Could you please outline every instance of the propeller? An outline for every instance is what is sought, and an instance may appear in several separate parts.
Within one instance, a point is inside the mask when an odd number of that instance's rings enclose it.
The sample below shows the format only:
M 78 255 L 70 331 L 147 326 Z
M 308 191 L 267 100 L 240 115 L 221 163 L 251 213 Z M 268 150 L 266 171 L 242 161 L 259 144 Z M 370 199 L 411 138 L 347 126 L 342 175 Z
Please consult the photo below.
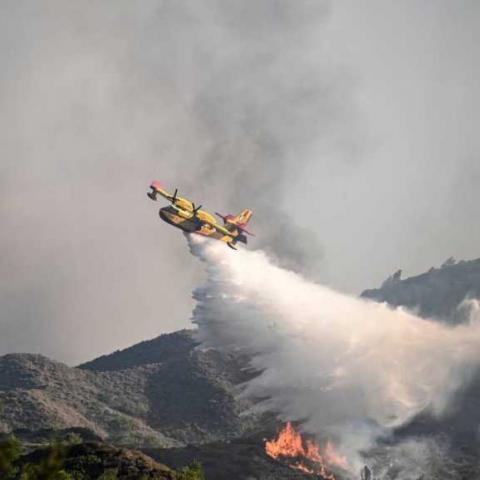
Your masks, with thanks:
M 197 217 L 198 210 L 199 211 L 202 207 L 202 205 L 201 205 L 197 207 L 195 207 L 195 203 L 192 202 L 192 211 L 193 217 Z
M 194 203 L 192 201 L 192 215 L 191 219 L 193 220 L 196 225 L 196 229 L 198 230 L 202 228 L 203 223 L 197 215 L 198 211 L 202 208 L 202 205 L 196 207 Z

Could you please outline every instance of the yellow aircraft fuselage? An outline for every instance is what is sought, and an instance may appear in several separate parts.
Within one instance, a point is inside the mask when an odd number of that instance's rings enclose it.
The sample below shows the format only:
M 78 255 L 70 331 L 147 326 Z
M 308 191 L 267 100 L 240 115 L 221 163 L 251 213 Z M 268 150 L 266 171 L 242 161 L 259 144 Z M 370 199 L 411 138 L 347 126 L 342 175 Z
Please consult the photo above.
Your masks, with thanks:
M 157 200 L 157 195 L 161 195 L 171 202 L 171 205 L 161 208 L 159 212 L 160 218 L 166 222 L 188 233 L 194 233 L 223 241 L 230 247 L 234 249 L 237 242 L 248 243 L 244 232 L 251 235 L 245 228 L 252 214 L 250 210 L 246 209 L 236 216 L 230 215 L 221 217 L 224 221 L 224 225 L 220 225 L 217 221 L 214 215 L 200 208 L 196 208 L 192 202 L 184 198 L 177 196 L 177 189 L 173 195 L 164 190 L 161 186 L 159 182 L 156 181 L 151 184 L 152 191 L 147 194 L 153 200 Z
M 161 208 L 159 212 L 160 218 L 166 222 L 188 233 L 194 233 L 213 238 L 229 243 L 233 240 L 234 231 L 231 235 L 226 235 L 216 230 L 216 229 L 205 223 L 201 223 L 193 218 L 192 212 L 180 210 L 172 205 Z M 215 217 L 209 213 L 201 210 L 199 210 L 196 216 L 200 220 L 208 219 L 211 222 L 216 222 Z

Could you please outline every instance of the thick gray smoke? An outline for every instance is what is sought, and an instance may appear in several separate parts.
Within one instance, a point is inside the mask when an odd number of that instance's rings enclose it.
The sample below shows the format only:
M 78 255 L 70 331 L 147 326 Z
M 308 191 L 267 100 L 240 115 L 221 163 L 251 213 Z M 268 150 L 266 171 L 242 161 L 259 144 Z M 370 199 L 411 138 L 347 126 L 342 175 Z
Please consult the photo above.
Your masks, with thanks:
M 178 232 L 160 223 L 153 206 L 144 195 L 150 181 L 155 178 L 210 209 L 235 212 L 247 206 L 254 210 L 259 241 L 298 269 L 307 264 L 312 274 L 318 272 L 323 252 L 313 232 L 306 234 L 282 212 L 285 194 L 307 161 L 306 152 L 315 144 L 327 151 L 331 129 L 351 135 L 341 126 L 348 108 L 348 86 L 317 55 L 318 36 L 328 13 L 323 1 L 260 0 L 255 2 L 208 0 L 200 2 L 147 0 L 142 2 L 121 1 L 79 4 L 52 0 L 42 9 L 34 1 L 2 3 L 0 15 L 2 116 L 0 124 L 1 185 L 1 239 L 0 288 L 1 318 L 0 352 L 37 351 L 73 362 L 153 336 L 163 331 L 186 326 L 195 274 Z M 158 282 L 163 280 L 165 288 L 158 292 Z
M 191 251 L 205 263 L 208 277 L 205 285 L 194 292 L 196 304 L 192 320 L 199 326 L 198 337 L 204 346 L 248 355 L 253 368 L 261 373 L 245 385 L 244 394 L 260 400 L 258 408 L 278 413 L 281 419 L 302 421 L 305 429 L 316 434 L 337 436 L 351 460 L 377 436 L 403 424 L 425 409 L 431 409 L 436 415 L 444 411 L 454 393 L 468 378 L 479 363 L 478 352 L 480 345 L 480 319 L 475 317 L 470 323 L 452 328 L 421 318 L 401 309 L 394 310 L 385 305 L 354 298 L 308 281 L 294 273 L 276 266 L 264 253 L 244 251 L 232 253 L 216 242 L 190 238 Z
M 217 204 L 234 211 L 244 206 L 254 209 L 257 236 L 255 246 L 273 254 L 280 263 L 310 276 L 318 277 L 322 270 L 323 250 L 314 230 L 302 227 L 283 208 L 291 193 L 298 193 L 299 179 L 309 164 L 330 164 L 332 151 L 351 153 L 355 147 L 355 124 L 356 114 L 351 97 L 351 86 L 348 79 L 322 57 L 322 24 L 328 13 L 325 2 L 313 1 L 263 1 L 253 8 L 242 2 L 218 2 L 215 9 L 223 24 L 231 26 L 221 60 L 221 67 L 212 71 L 206 88 L 201 87 L 193 103 L 193 114 L 208 142 L 195 181 L 203 198 L 211 198 Z M 315 191 L 305 191 L 305 198 L 312 199 L 319 194 Z M 220 26 L 218 36 L 227 34 Z M 307 204 L 298 207 L 309 209 Z
M 189 295 L 198 275 L 176 231 L 159 222 L 154 208 L 145 197 L 145 186 L 154 178 L 211 209 L 235 212 L 247 206 L 255 210 L 251 228 L 257 235 L 249 247 L 266 249 L 284 264 L 313 278 L 328 278 L 329 284 L 354 292 L 375 285 L 400 266 L 407 274 L 424 271 L 448 257 L 471 258 L 478 255 L 479 222 L 474 222 L 478 204 L 479 101 L 478 24 L 480 3 L 468 0 L 431 2 L 286 0 L 104 0 L 100 2 L 5 0 L 0 3 L 0 98 L 2 105 L 0 129 L 0 352 L 37 351 L 73 363 L 185 325 L 191 306 Z

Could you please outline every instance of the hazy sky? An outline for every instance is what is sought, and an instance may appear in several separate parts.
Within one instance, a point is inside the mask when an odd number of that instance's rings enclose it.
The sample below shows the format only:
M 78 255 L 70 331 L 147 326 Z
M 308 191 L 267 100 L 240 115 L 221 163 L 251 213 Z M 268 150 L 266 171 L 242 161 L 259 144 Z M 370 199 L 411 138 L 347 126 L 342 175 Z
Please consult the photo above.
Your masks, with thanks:
M 36 351 L 73 364 L 189 324 L 192 291 L 202 272 L 179 233 L 158 220 L 156 206 L 145 197 L 146 186 L 154 177 L 213 210 L 236 212 L 247 206 L 255 211 L 251 227 L 257 234 L 250 247 L 268 248 L 282 263 L 341 290 L 354 293 L 377 285 L 397 268 L 414 275 L 452 256 L 468 259 L 480 256 L 479 181 L 480 67 L 478 61 L 480 5 L 477 1 L 422 1 L 206 0 L 69 2 L 70 1 L 4 1 L 0 3 L 0 256 L 0 352 Z

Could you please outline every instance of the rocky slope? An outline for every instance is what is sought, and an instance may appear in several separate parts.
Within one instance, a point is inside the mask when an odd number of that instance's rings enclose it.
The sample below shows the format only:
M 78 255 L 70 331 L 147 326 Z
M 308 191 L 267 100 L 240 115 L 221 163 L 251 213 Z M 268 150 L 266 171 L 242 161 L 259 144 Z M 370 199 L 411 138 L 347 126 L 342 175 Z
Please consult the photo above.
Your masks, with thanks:
M 58 463 L 58 469 L 68 474 L 68 478 L 79 480 L 104 479 L 129 480 L 183 480 L 184 476 L 161 463 L 159 463 L 142 453 L 131 449 L 119 448 L 96 442 L 89 442 L 64 446 L 42 447 L 20 457 L 15 463 L 18 473 L 14 478 L 23 479 L 22 471 L 28 470 L 28 466 L 37 466 L 53 461 Z M 43 478 L 44 472 L 39 476 L 32 475 L 27 478 Z M 64 478 L 64 474 L 57 477 L 52 475 L 47 478 Z
M 209 480 L 218 478 L 263 479 L 301 478 L 301 474 L 290 470 L 267 457 L 263 451 L 263 437 L 273 425 L 249 416 L 240 415 L 250 406 L 235 396 L 237 385 L 249 378 L 241 361 L 214 351 L 202 351 L 197 348 L 190 331 L 180 331 L 153 339 L 72 368 L 39 355 L 17 354 L 0 357 L 0 431 L 14 431 L 29 443 L 43 443 L 57 430 L 79 431 L 86 440 L 105 440 L 114 444 L 140 447 L 160 461 L 179 467 L 195 459 L 204 464 Z M 381 288 L 363 291 L 363 297 L 397 306 L 402 305 L 423 315 L 451 322 L 462 321 L 458 308 L 464 298 L 480 298 L 480 259 L 472 261 L 455 263 L 451 261 L 422 275 L 402 280 L 399 272 L 386 280 Z M 397 432 L 398 438 L 438 435 L 449 439 L 460 446 L 477 444 L 480 419 L 480 376 L 474 375 L 471 383 L 465 386 L 444 418 L 435 418 L 426 412 Z
M 179 468 L 198 460 L 202 464 L 207 480 L 224 480 L 228 479 L 243 480 L 299 480 L 312 477 L 290 467 L 285 463 L 279 462 L 266 455 L 264 451 L 264 440 L 261 434 L 235 439 L 228 442 L 215 442 L 207 444 L 168 449 L 147 449 L 146 453 L 153 458 L 166 463 L 174 468 Z M 337 480 L 341 480 L 341 476 L 337 476 Z
M 458 306 L 467 298 L 480 298 L 480 259 L 469 261 L 461 261 L 457 263 L 452 259 L 448 259 L 440 268 L 432 268 L 424 274 L 401 280 L 401 269 L 387 279 L 380 288 L 366 290 L 362 293 L 362 297 L 381 302 L 386 302 L 393 306 L 403 306 L 418 312 L 421 316 L 439 319 L 451 323 L 457 323 L 464 320 L 463 312 L 458 310 Z
M 90 430 L 101 438 L 115 443 L 142 446 L 173 446 L 226 439 L 240 435 L 250 428 L 253 419 L 241 418 L 240 413 L 248 406 L 235 399 L 235 385 L 246 378 L 237 361 L 213 351 L 196 350 L 190 331 L 181 331 L 154 339 L 83 365 L 78 368 L 72 368 L 39 355 L 15 354 L 0 357 L 0 429 L 7 431 L 25 430 L 34 431 L 51 428 L 60 429 L 80 427 Z

